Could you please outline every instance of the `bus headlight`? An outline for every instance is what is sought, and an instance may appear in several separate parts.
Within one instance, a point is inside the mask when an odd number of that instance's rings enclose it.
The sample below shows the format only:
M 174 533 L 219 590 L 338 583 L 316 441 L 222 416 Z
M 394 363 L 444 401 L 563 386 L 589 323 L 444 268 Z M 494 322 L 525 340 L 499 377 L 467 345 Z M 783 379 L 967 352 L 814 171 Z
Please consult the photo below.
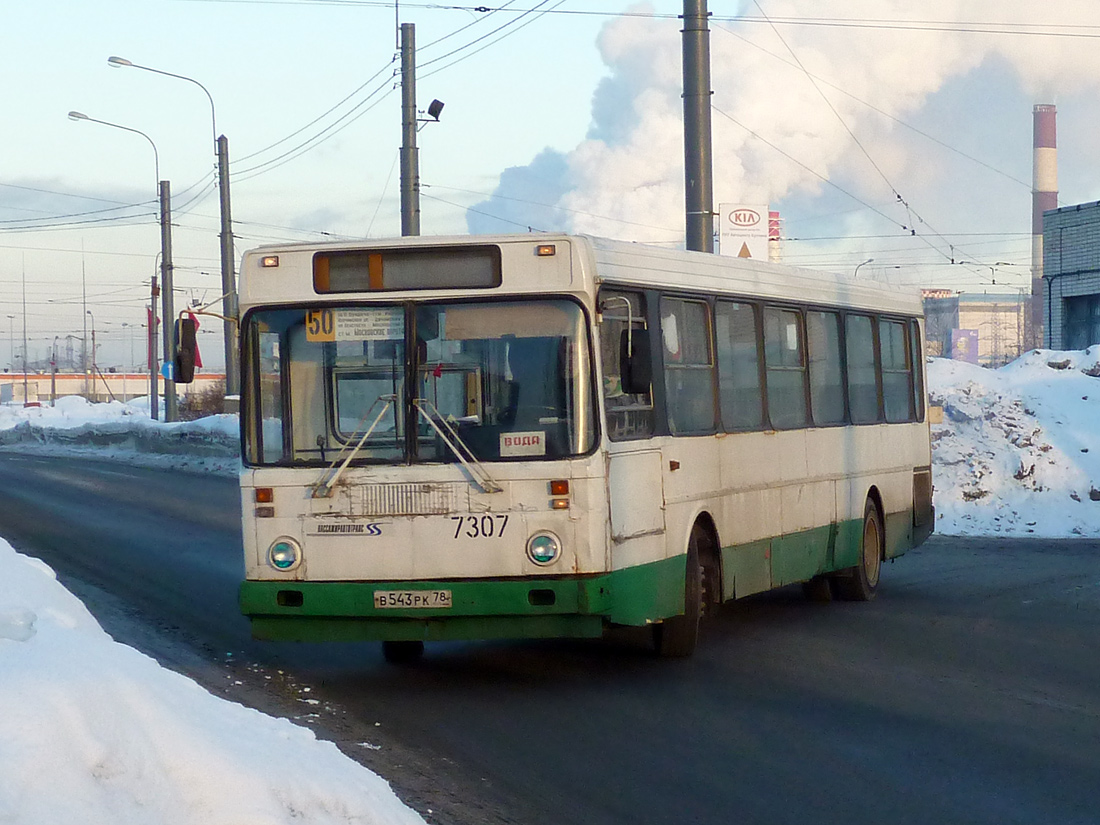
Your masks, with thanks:
M 274 569 L 285 572 L 295 569 L 300 563 L 302 558 L 301 546 L 293 539 L 286 537 L 281 537 L 271 544 L 268 551 L 268 562 Z
M 560 558 L 562 548 L 561 543 L 557 536 L 547 531 L 541 531 L 533 534 L 527 541 L 526 550 L 528 558 L 537 565 L 544 566 L 552 564 Z

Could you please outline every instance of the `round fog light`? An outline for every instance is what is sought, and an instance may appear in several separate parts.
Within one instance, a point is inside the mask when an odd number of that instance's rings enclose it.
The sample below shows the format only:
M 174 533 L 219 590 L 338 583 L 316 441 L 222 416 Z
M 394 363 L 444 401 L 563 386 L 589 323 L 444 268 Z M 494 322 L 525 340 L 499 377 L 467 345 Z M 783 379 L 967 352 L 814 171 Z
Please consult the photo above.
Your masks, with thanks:
M 542 566 L 549 565 L 557 561 L 561 554 L 561 543 L 557 536 L 549 532 L 539 532 L 532 535 L 527 542 L 526 552 L 530 560 L 536 564 Z
M 288 571 L 297 567 L 301 560 L 301 550 L 297 542 L 292 539 L 286 537 L 275 540 L 268 550 L 268 560 L 271 566 L 280 571 Z

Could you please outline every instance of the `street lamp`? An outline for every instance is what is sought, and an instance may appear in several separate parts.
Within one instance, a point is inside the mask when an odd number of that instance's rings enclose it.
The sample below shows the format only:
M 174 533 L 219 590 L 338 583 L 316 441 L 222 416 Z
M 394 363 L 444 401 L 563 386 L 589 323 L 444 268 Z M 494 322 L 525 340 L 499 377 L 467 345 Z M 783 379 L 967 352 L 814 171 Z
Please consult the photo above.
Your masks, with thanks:
M 228 140 L 224 135 L 218 135 L 214 101 L 208 89 L 201 83 L 193 78 L 134 63 L 126 58 L 111 56 L 107 61 L 109 65 L 116 68 L 131 67 L 186 81 L 198 86 L 206 95 L 210 104 L 218 177 L 220 208 L 220 251 L 224 316 L 223 323 L 226 378 L 226 394 L 231 395 L 239 394 L 238 348 L 236 322 L 238 311 L 238 300 L 234 267 L 234 255 L 230 200 Z M 173 320 L 166 315 L 165 320 L 166 327 Z
M 855 267 L 854 277 L 858 277 L 858 272 L 861 267 L 867 264 L 874 262 L 875 259 L 872 257 L 862 262 Z
M 159 154 L 153 140 L 144 132 L 115 123 L 92 118 L 80 112 L 70 110 L 68 117 L 75 121 L 88 121 L 134 133 L 143 136 L 152 147 L 154 152 L 156 176 L 158 183 L 158 195 L 161 237 L 162 314 L 165 319 L 163 341 L 164 364 L 174 364 L 175 346 L 171 321 L 174 317 L 173 288 L 173 272 L 171 246 L 170 183 L 159 179 Z M 178 418 L 175 386 L 174 382 L 165 380 L 165 421 L 174 421 Z M 150 412 L 153 419 L 158 420 L 158 380 L 154 361 L 150 358 Z M 155 275 L 152 286 L 152 297 L 154 308 L 157 289 Z M 155 353 L 155 345 L 151 339 L 150 351 Z

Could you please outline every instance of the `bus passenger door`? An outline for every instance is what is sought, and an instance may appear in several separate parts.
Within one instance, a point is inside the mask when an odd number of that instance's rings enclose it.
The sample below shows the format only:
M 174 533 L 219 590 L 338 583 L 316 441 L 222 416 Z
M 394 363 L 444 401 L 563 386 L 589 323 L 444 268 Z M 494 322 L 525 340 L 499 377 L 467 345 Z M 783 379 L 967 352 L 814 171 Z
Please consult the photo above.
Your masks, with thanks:
M 608 456 L 608 488 L 611 526 L 610 565 L 613 572 L 610 621 L 617 624 L 640 626 L 677 613 L 683 610 L 684 586 L 682 569 L 677 569 L 678 575 L 670 572 L 667 548 L 662 466 L 663 458 L 660 449 L 630 449 L 628 445 L 626 451 L 613 450 Z
M 609 454 L 608 476 L 612 548 L 613 557 L 617 548 L 632 540 L 655 536 L 663 537 L 665 530 L 662 461 L 661 450 L 648 449 L 644 450 Z M 620 567 L 613 558 L 613 567 Z M 651 560 L 663 557 L 663 552 Z M 663 548 L 662 537 L 659 543 Z

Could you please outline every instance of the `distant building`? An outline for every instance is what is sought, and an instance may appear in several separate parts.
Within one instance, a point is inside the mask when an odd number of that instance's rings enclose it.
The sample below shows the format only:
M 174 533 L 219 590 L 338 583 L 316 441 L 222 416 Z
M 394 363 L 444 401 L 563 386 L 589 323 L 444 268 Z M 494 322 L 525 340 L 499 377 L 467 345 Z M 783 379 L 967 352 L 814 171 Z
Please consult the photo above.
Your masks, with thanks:
M 1064 350 L 1079 350 L 1100 342 L 1100 201 L 1046 211 L 1043 216 L 1043 278 L 1044 348 Z
M 925 315 L 926 354 L 968 361 L 991 367 L 1001 366 L 1017 358 L 1023 352 L 1026 321 L 1030 300 L 1023 290 L 1012 293 L 970 293 L 947 290 L 922 290 Z

